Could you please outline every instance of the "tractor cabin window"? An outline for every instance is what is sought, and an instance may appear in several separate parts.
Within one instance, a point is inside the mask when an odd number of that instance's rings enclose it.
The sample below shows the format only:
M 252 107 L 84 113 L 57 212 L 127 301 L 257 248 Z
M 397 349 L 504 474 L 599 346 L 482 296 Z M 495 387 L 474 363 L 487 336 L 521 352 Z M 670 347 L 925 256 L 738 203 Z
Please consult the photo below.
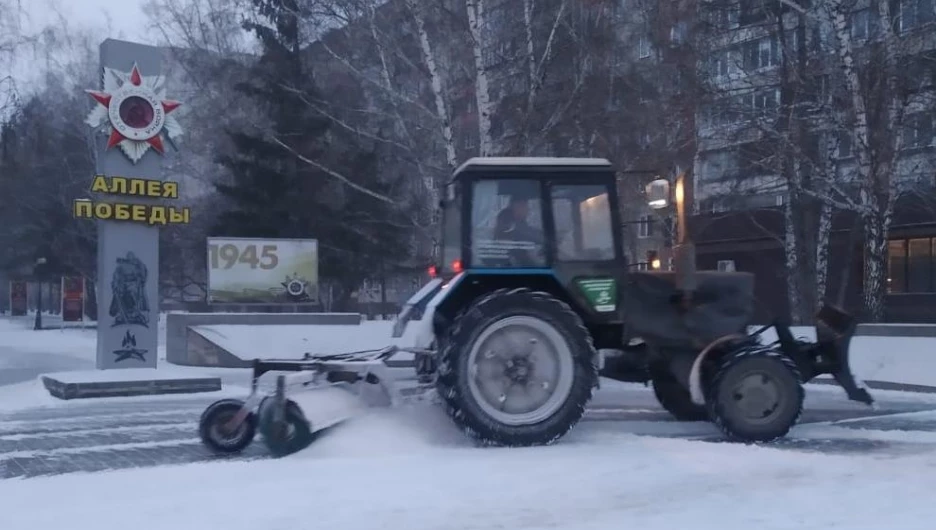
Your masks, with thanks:
M 524 179 L 477 180 L 473 187 L 471 222 L 471 267 L 545 267 L 547 263 L 544 248 L 544 235 L 542 217 L 542 208 L 539 181 Z
M 557 258 L 561 261 L 597 261 L 614 259 L 614 250 L 611 213 L 607 187 L 599 185 L 557 185 L 552 187 L 551 195 L 556 232 L 557 248 Z

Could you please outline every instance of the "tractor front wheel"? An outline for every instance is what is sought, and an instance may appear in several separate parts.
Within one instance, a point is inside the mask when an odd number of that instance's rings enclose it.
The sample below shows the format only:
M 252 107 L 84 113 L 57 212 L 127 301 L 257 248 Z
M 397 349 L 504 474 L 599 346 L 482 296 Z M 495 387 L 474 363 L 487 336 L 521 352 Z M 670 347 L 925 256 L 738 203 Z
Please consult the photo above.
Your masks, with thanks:
M 731 439 L 746 442 L 768 442 L 785 436 L 798 420 L 802 412 L 804 393 L 800 374 L 794 361 L 780 352 L 759 347 L 742 349 L 728 353 L 718 359 L 715 374 L 709 383 L 706 393 L 706 402 L 711 416 L 717 426 Z
M 438 390 L 452 419 L 470 435 L 484 445 L 511 446 L 547 445 L 559 439 L 576 425 L 583 415 L 598 376 L 593 343 L 579 316 L 566 304 L 547 293 L 518 288 L 497 290 L 476 300 L 454 321 L 440 354 L 437 383 Z

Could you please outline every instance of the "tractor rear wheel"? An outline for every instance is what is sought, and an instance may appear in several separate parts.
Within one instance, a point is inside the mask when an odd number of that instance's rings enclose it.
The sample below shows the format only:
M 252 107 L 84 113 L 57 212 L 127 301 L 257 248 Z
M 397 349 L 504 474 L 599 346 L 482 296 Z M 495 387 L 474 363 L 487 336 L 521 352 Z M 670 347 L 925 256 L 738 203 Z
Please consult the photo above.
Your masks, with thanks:
M 714 423 L 731 439 L 746 442 L 768 442 L 785 436 L 798 420 L 802 412 L 804 393 L 801 376 L 794 361 L 780 352 L 760 347 L 749 347 L 728 353 L 717 359 L 717 368 L 706 390 L 706 403 Z
M 556 441 L 573 428 L 582 417 L 598 377 L 595 349 L 590 335 L 577 314 L 566 304 L 548 293 L 519 288 L 494 291 L 476 300 L 454 320 L 440 353 L 437 383 L 438 392 L 445 403 L 447 412 L 458 425 L 483 445 L 510 446 L 546 445 Z
M 650 376 L 654 393 L 660 405 L 678 421 L 692 422 L 709 421 L 709 414 L 707 408 L 703 405 L 698 405 L 692 401 L 690 393 L 677 379 L 666 366 L 650 366 Z

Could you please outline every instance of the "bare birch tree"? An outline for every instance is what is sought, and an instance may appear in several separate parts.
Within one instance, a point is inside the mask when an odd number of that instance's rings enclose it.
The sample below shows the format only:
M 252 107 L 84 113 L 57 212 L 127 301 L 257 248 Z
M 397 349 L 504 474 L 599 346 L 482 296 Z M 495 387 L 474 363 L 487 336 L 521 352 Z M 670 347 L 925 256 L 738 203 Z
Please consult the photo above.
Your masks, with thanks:
M 918 109 L 933 108 L 933 91 L 923 83 L 919 72 L 907 71 L 921 51 L 919 39 L 929 31 L 926 27 L 917 27 L 909 9 L 893 11 L 892 6 L 913 6 L 914 2 L 894 3 L 884 0 L 871 0 L 863 11 L 850 0 L 827 0 L 808 7 L 793 0 L 780 0 L 783 5 L 803 15 L 815 18 L 825 30 L 821 49 L 829 73 L 831 101 L 824 115 L 842 131 L 855 162 L 838 170 L 846 174 L 847 185 L 824 182 L 825 188 L 813 191 L 837 207 L 857 213 L 862 218 L 866 253 L 863 282 L 863 302 L 867 320 L 880 321 L 884 316 L 887 270 L 887 241 L 896 201 L 911 189 L 920 176 L 921 164 L 905 151 L 908 128 L 914 125 L 907 120 Z

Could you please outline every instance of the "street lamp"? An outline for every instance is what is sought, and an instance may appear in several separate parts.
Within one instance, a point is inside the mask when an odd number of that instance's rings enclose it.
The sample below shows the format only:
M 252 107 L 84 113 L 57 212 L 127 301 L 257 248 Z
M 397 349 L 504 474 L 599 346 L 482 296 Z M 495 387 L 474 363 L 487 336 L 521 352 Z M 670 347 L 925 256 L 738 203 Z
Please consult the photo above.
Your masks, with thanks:
M 676 177 L 675 188 L 672 199 L 675 204 L 677 223 L 677 242 L 673 249 L 673 263 L 676 274 L 677 288 L 684 292 L 684 301 L 688 302 L 696 288 L 696 280 L 695 273 L 696 269 L 694 245 L 689 238 L 687 227 L 687 220 L 685 200 L 685 174 L 681 173 Z M 671 189 L 669 181 L 664 178 L 658 178 L 647 185 L 645 190 L 648 206 L 653 209 L 660 210 L 669 206 L 671 201 Z
M 37 287 L 38 291 L 36 313 L 34 324 L 34 330 L 42 330 L 42 294 L 41 267 L 46 264 L 47 260 L 43 257 L 39 257 L 36 261 L 33 273 L 34 277 L 37 281 Z

